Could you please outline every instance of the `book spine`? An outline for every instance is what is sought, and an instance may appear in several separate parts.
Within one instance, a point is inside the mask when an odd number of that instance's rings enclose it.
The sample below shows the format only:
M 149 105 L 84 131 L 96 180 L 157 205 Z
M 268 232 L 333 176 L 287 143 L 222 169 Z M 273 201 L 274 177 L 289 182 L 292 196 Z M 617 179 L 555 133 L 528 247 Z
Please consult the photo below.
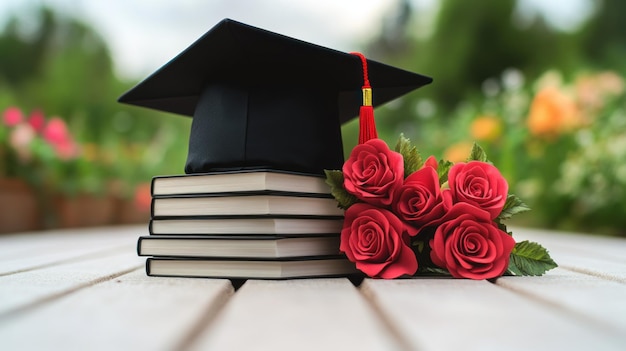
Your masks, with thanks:
M 152 259 L 151 258 L 147 258 L 146 261 L 145 268 L 147 277 L 148 276 L 153 276 L 151 272 L 150 266 L 151 268 L 151 263 Z
M 139 256 L 144 256 L 141 254 L 141 250 L 142 242 L 143 237 L 139 237 L 138 242 L 137 240 L 137 245 L 136 249 L 138 257 Z
M 152 177 L 151 182 L 150 192 L 152 197 L 156 196 L 155 195 L 155 182 L 157 181 L 158 177 Z
M 155 199 L 156 198 L 152 197 L 151 202 L 150 211 L 150 215 L 151 219 L 152 219 L 156 218 L 155 213 Z
M 153 217 L 151 214 L 151 219 L 149 220 L 148 225 L 148 231 L 149 235 L 154 235 L 153 224 L 154 220 L 152 218 Z

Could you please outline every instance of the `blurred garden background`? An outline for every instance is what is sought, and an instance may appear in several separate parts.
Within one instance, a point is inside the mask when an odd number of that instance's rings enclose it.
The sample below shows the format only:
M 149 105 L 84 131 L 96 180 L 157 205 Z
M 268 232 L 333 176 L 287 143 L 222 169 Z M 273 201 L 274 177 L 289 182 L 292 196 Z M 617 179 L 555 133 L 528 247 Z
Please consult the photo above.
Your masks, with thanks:
M 5 3 L 0 10 L 0 232 L 125 223 L 147 223 L 150 201 L 149 182 L 153 176 L 182 173 L 186 155 L 190 119 L 117 104 L 120 95 L 226 17 L 344 51 L 360 51 L 370 58 L 433 77 L 435 83 L 375 110 L 379 136 L 392 145 L 403 132 L 424 154 L 456 161 L 464 161 L 474 141 L 480 144 L 509 181 L 510 188 L 534 210 L 517 217 L 520 225 L 626 236 L 626 106 L 624 78 L 626 74 L 626 2 L 618 0 L 537 1 L 533 0 L 432 0 L 340 1 L 285 2 L 280 0 L 246 1 L 168 2 L 135 0 L 102 2 L 41 0 Z M 352 122 L 343 127 L 345 155 L 356 144 L 357 124 Z M 94 3 L 113 4 L 94 15 Z M 120 43 L 132 43 L 121 50 Z M 177 11 L 167 11 L 174 3 Z

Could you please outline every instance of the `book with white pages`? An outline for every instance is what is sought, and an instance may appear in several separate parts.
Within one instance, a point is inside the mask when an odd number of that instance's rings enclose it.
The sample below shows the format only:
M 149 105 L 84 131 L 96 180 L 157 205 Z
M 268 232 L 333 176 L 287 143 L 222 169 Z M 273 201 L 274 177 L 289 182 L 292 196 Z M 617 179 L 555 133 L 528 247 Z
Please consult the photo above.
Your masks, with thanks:
M 337 201 L 331 197 L 264 195 L 240 195 L 238 196 L 189 196 L 152 198 L 151 218 L 219 216 L 308 216 L 312 217 L 319 216 L 330 216 L 343 217 L 343 210 L 337 207 Z
M 138 239 L 137 251 L 140 256 L 171 257 L 188 257 L 205 258 L 209 257 L 263 259 L 279 259 L 299 257 L 328 256 L 333 256 L 341 254 L 339 248 L 340 244 L 339 235 L 312 237 L 307 236 L 287 238 L 283 237 L 257 236 L 248 237 L 240 236 L 231 237 L 215 236 L 143 236 Z
M 249 235 L 253 234 L 264 235 L 273 235 L 278 234 L 286 236 L 293 236 L 323 234 L 333 234 L 340 233 L 343 225 L 343 219 L 309 218 L 272 218 L 262 217 L 260 218 L 187 218 L 165 219 L 152 219 L 149 223 L 149 231 L 151 235 Z
M 221 193 L 261 192 L 287 192 L 300 193 L 323 194 L 330 196 L 330 187 L 326 184 L 323 176 L 314 174 L 262 169 L 260 170 L 248 170 L 228 171 L 194 174 L 159 176 L 153 177 L 151 186 L 152 196 L 156 197 L 176 195 L 191 195 Z
M 302 278 L 361 276 L 353 263 L 349 261 L 344 257 L 303 260 L 276 260 L 272 261 L 252 260 L 195 259 L 147 258 L 146 263 L 146 271 L 149 276 L 185 277 L 227 278 L 236 279 L 279 279 Z

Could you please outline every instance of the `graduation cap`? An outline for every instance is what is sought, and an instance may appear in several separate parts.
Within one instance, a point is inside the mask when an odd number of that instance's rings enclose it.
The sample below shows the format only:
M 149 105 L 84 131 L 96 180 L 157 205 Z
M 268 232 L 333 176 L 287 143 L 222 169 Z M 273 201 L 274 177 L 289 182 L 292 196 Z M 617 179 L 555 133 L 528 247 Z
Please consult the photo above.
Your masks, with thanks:
M 185 173 L 200 173 L 221 170 L 265 168 L 323 174 L 323 169 L 340 169 L 344 161 L 340 125 L 358 115 L 362 101 L 363 63 L 369 68 L 369 79 L 374 91 L 372 105 L 378 106 L 431 82 L 430 78 L 370 60 L 361 61 L 357 56 L 309 43 L 248 25 L 229 19 L 224 19 L 173 59 L 119 98 L 120 102 L 193 117 Z

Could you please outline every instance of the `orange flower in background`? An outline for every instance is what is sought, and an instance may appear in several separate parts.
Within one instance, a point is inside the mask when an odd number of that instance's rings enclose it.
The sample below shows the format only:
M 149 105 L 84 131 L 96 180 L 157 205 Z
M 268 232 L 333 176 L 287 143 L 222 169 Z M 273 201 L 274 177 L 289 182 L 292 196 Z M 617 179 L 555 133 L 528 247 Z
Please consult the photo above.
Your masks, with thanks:
M 471 152 L 474 143 L 468 142 L 459 142 L 448 147 L 444 152 L 444 156 L 443 158 L 448 160 L 453 163 L 462 162 L 466 161 L 468 156 Z
M 144 183 L 136 186 L 134 196 L 134 204 L 137 209 L 141 211 L 149 211 L 151 207 L 152 196 L 151 195 L 151 183 Z
M 502 124 L 500 119 L 494 116 L 484 115 L 485 116 L 480 116 L 473 121 L 470 127 L 470 132 L 473 139 L 479 141 L 483 141 L 492 142 L 499 138 L 502 133 Z
M 99 157 L 99 153 L 98 146 L 94 143 L 87 143 L 83 145 L 82 150 L 82 154 L 86 160 L 92 162 L 97 161 Z
M 575 101 L 567 95 L 555 87 L 549 86 L 538 92 L 533 99 L 527 121 L 527 125 L 531 133 L 536 136 L 547 137 L 553 137 L 581 125 L 581 120 L 576 107 Z

